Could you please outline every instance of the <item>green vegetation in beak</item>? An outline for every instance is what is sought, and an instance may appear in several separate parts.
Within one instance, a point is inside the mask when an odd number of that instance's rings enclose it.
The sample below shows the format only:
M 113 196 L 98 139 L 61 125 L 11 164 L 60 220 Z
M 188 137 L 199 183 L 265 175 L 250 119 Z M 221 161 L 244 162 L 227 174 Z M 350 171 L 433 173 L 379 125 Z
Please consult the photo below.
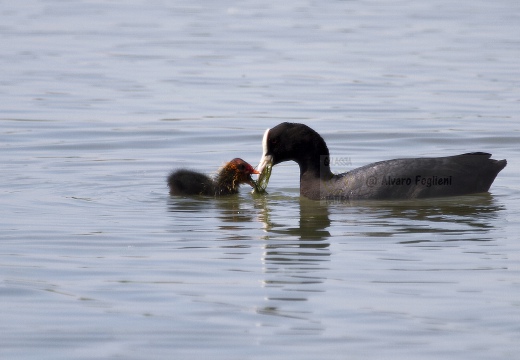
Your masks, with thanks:
M 260 194 L 265 193 L 265 188 L 266 190 L 271 175 L 272 167 L 273 167 L 272 162 L 267 162 L 261 171 L 260 175 L 255 183 L 254 189 L 254 193 L 256 193 Z

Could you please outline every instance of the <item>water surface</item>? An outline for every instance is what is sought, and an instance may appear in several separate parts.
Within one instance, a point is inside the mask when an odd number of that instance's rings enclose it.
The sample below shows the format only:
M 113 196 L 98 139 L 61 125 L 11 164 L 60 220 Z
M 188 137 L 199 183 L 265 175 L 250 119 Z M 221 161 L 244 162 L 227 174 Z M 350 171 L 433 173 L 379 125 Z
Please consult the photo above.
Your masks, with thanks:
M 399 2 L 342 1 L 301 3 L 149 1 L 106 2 L 48 0 L 4 3 L 0 8 L 1 73 L 0 88 L 0 269 L 1 325 L 0 354 L 2 358 L 35 359 L 156 358 L 271 359 L 512 359 L 520 351 L 520 220 L 519 153 L 519 109 L 520 7 L 516 1 Z M 297 166 L 292 162 L 275 166 L 266 196 L 254 196 L 245 186 L 239 195 L 221 199 L 169 197 L 164 179 L 170 170 L 186 166 L 212 174 L 226 161 L 238 156 L 255 165 L 260 158 L 262 131 L 283 121 L 304 122 L 326 138 L 337 173 L 376 161 L 407 156 L 443 156 L 482 150 L 509 161 L 488 194 L 433 200 L 394 202 L 322 203 L 299 198 Z

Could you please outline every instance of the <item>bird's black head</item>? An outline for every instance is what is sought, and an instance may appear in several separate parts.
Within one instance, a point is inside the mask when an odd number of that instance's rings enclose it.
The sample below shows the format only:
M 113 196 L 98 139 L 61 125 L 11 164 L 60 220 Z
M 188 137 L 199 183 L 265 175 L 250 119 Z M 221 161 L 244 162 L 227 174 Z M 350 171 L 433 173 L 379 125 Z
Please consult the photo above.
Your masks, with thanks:
M 285 122 L 265 131 L 263 139 L 263 155 L 258 170 L 261 171 L 269 161 L 274 165 L 286 161 L 294 161 L 299 164 L 302 171 L 311 167 L 319 171 L 321 165 L 325 163 L 328 168 L 328 160 L 329 152 L 325 142 L 321 136 L 315 131 L 309 127 L 303 124 Z

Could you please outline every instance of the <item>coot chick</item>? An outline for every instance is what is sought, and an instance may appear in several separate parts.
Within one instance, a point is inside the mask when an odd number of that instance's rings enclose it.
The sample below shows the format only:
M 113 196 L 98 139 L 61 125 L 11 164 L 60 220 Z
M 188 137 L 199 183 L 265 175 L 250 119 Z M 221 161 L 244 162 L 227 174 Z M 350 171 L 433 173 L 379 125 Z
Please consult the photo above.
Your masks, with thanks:
M 240 158 L 236 158 L 225 164 L 213 179 L 204 174 L 190 170 L 185 169 L 181 169 L 174 171 L 168 176 L 167 181 L 170 191 L 168 192 L 172 195 L 190 196 L 195 195 L 220 196 L 238 193 L 240 184 L 246 183 L 255 188 L 255 184 L 250 174 L 260 174 L 249 164 Z
M 265 131 L 263 139 L 263 156 L 257 170 L 261 172 L 273 165 L 286 161 L 295 161 L 300 166 L 300 194 L 310 199 L 360 200 L 365 199 L 409 199 L 464 195 L 488 191 L 496 176 L 507 164 L 506 160 L 490 160 L 491 154 L 480 152 L 469 153 L 446 157 L 408 158 L 376 162 L 341 174 L 333 174 L 330 169 L 329 151 L 323 138 L 315 131 L 304 124 L 290 123 L 282 123 Z

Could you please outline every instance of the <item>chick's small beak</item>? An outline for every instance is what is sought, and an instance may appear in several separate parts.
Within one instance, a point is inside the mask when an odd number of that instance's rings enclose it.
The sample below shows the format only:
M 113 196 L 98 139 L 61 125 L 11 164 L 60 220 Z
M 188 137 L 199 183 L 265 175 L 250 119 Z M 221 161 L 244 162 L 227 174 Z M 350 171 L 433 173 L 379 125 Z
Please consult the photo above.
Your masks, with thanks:
M 255 188 L 256 187 L 256 183 L 255 182 L 252 178 L 250 174 L 247 179 L 246 183 L 252 187 L 253 188 Z
M 251 174 L 255 174 L 257 175 L 261 173 L 252 167 L 250 167 L 249 172 L 248 179 L 247 177 L 248 182 L 247 182 L 251 187 L 255 188 L 256 186 L 256 184 L 254 180 L 252 179 Z
M 256 174 L 257 175 L 261 173 L 248 164 L 247 165 L 246 169 L 243 173 L 245 176 L 246 174 L 246 179 L 244 182 L 248 184 L 252 187 L 255 188 L 256 184 L 254 180 L 253 180 L 251 176 L 252 174 Z

